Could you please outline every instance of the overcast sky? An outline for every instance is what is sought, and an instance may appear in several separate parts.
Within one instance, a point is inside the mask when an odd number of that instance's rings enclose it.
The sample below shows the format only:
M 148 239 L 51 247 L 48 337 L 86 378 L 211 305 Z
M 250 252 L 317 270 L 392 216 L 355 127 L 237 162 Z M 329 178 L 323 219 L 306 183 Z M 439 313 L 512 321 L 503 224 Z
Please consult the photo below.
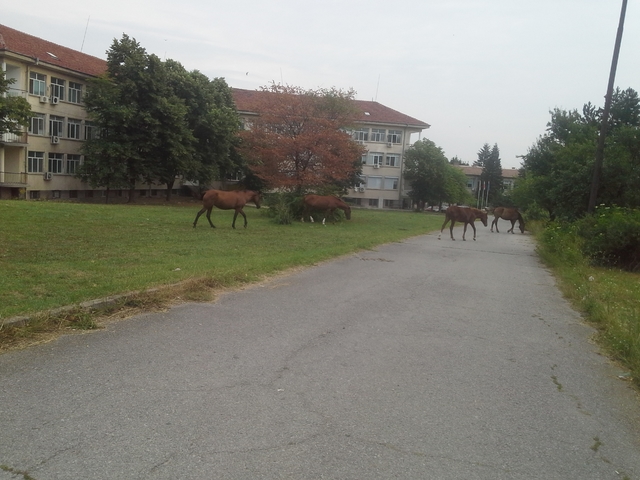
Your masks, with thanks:
M 455 156 L 472 164 L 484 143 L 499 145 L 503 168 L 519 167 L 522 156 L 545 130 L 551 108 L 580 109 L 587 101 L 603 107 L 620 14 L 622 0 L 431 0 L 365 1 L 249 0 L 217 1 L 117 0 L 60 4 L 43 0 L 3 3 L 0 23 L 41 38 L 104 59 L 114 39 L 120 39 L 124 33 L 136 39 L 149 53 L 181 62 L 189 71 L 197 69 L 211 78 L 224 77 L 230 87 L 254 89 L 276 82 L 312 89 L 322 87 L 353 88 L 360 100 L 373 100 L 432 125 L 421 134 L 441 147 L 448 158 Z M 640 8 L 637 2 L 629 2 L 615 85 L 640 91 Z

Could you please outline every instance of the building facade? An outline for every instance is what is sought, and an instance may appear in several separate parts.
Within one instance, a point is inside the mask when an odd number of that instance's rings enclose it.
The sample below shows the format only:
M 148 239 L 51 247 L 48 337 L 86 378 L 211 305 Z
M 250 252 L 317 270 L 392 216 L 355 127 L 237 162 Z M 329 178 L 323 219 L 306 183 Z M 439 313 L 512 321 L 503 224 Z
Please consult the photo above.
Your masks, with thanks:
M 354 140 L 365 146 L 367 152 L 362 158 L 363 169 L 360 182 L 349 190 L 346 198 L 350 203 L 367 208 L 406 208 L 410 206 L 404 184 L 402 172 L 405 151 L 411 144 L 411 136 L 429 128 L 429 124 L 394 110 L 377 102 L 354 100 L 361 115 L 352 134 Z M 260 103 L 258 97 L 265 93 L 260 91 L 232 89 L 234 99 L 240 116 L 251 124 L 251 118 L 259 114 L 253 106 Z
M 82 160 L 81 147 L 83 141 L 96 133 L 83 107 L 83 96 L 86 91 L 87 80 L 106 71 L 106 64 L 104 60 L 69 49 L 0 25 L 0 66 L 8 79 L 14 79 L 6 95 L 21 96 L 28 101 L 34 114 L 29 124 L 20 135 L 5 134 L 0 137 L 0 198 L 25 198 L 29 199 L 50 198 L 80 198 L 93 197 L 96 191 L 74 176 Z

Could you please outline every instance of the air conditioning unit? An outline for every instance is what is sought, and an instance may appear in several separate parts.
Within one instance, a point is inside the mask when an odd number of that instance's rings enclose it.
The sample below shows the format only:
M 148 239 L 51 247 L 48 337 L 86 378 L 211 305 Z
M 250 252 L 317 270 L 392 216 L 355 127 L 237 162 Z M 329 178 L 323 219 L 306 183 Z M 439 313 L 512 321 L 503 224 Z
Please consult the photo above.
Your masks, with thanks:
M 55 105 L 59 103 L 59 97 L 55 96 L 52 96 L 51 98 L 51 102 L 54 106 Z
M 387 145 L 387 147 L 392 147 L 392 143 L 390 142 L 388 142 Z
M 356 144 L 357 143 L 361 145 L 364 145 L 364 141 L 362 140 L 358 140 L 360 139 L 356 140 Z
M 374 164 L 373 167 L 377 169 L 378 168 L 380 168 L 380 164 Z
M 47 180 L 51 180 L 52 178 L 52 172 L 45 172 L 44 175 L 44 179 Z
M 51 144 L 59 144 L 60 139 L 59 138 L 58 136 L 51 136 Z
M 365 192 L 365 188 L 363 187 L 359 187 L 359 191 L 361 192 Z
M 48 97 L 46 96 L 40 96 L 40 103 L 47 103 L 48 101 Z

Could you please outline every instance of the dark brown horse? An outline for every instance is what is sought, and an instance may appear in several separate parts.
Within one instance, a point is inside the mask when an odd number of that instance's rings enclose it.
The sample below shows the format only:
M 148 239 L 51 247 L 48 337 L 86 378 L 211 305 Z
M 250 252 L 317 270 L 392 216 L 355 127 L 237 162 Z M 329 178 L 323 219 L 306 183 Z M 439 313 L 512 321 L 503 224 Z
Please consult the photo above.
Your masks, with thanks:
M 487 212 L 474 208 L 469 207 L 449 206 L 445 213 L 445 221 L 442 226 L 441 231 L 442 232 L 449 221 L 451 222 L 450 227 L 451 240 L 455 240 L 453 236 L 453 228 L 456 221 L 464 222 L 463 241 L 466 240 L 465 237 L 468 224 L 473 228 L 474 234 L 473 240 L 476 241 L 476 235 L 475 220 L 479 218 L 485 227 L 487 226 Z M 437 238 L 440 239 L 441 234 Z
M 499 233 L 498 226 L 498 219 L 502 218 L 502 219 L 510 221 L 512 226 L 507 232 L 514 233 L 515 222 L 518 221 L 521 233 L 524 233 L 525 227 L 525 223 L 523 218 L 519 211 L 515 208 L 498 207 L 494 209 L 494 219 L 491 225 L 491 233 L 495 224 L 496 233 Z
M 346 219 L 351 219 L 351 211 L 350 206 L 340 199 L 334 196 L 329 195 L 325 196 L 310 194 L 303 197 L 304 210 L 302 219 L 303 223 L 305 216 L 309 216 L 312 223 L 314 221 L 312 216 L 310 216 L 310 211 L 315 210 L 319 210 L 324 212 L 323 224 L 325 224 L 326 217 L 330 214 L 333 214 L 336 209 L 341 209 L 344 211 Z
M 206 216 L 212 228 L 216 227 L 212 222 L 210 217 L 213 206 L 225 210 L 235 209 L 235 213 L 233 219 L 232 228 L 235 228 L 235 224 L 238 214 L 242 215 L 244 219 L 244 226 L 246 229 L 247 223 L 247 218 L 243 209 L 247 202 L 253 202 L 260 209 L 261 195 L 259 192 L 249 190 L 233 191 L 209 190 L 204 193 L 202 198 L 203 204 L 203 208 L 198 212 L 193 224 L 194 229 L 195 228 L 199 218 L 206 210 L 207 214 Z

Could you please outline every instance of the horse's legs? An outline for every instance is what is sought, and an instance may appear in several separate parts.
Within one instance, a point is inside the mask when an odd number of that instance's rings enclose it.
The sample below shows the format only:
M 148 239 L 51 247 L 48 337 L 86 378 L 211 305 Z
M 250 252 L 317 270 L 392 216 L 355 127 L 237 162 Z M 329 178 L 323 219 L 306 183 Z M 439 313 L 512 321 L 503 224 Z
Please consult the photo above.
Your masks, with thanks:
M 212 207 L 208 208 L 206 217 L 209 222 L 210 226 L 213 228 L 215 228 L 215 226 L 212 222 L 210 216 L 211 218 Z
M 438 238 L 439 239 L 441 239 L 441 235 L 445 227 L 449 220 L 445 215 L 445 221 L 442 226 L 440 234 Z
M 232 228 L 235 229 L 235 225 L 236 219 L 239 213 L 243 216 L 244 220 L 244 228 L 248 227 L 247 226 L 247 220 L 246 216 L 243 211 L 242 208 L 239 208 L 235 210 L 235 211 L 232 224 Z
M 466 232 L 468 224 L 467 222 L 464 223 L 463 234 L 463 241 L 466 241 L 465 235 L 466 237 Z
M 450 233 L 451 239 L 455 241 L 455 238 L 453 236 L 453 230 L 455 222 L 455 221 L 452 217 L 450 225 Z M 463 236 L 463 241 L 464 239 L 464 234 Z M 466 229 L 466 224 L 465 227 Z
M 193 228 L 195 228 L 199 218 L 207 209 L 206 207 L 203 207 L 197 214 L 193 224 Z M 211 226 L 215 228 L 211 221 L 209 217 L 210 217 L 211 209 L 208 209 L 207 217 Z
M 491 232 L 493 232 L 493 228 L 495 224 L 496 232 L 499 233 L 498 226 L 498 221 L 499 217 L 495 217 L 491 225 Z
M 474 233 L 474 235 L 473 240 L 476 241 L 476 233 L 475 220 L 469 224 L 472 226 Z M 466 230 L 466 226 L 465 224 L 465 228 Z
M 507 233 L 512 233 L 512 234 L 514 233 L 513 229 L 514 230 L 516 220 L 511 220 L 511 222 L 512 226 L 510 230 L 507 231 Z

